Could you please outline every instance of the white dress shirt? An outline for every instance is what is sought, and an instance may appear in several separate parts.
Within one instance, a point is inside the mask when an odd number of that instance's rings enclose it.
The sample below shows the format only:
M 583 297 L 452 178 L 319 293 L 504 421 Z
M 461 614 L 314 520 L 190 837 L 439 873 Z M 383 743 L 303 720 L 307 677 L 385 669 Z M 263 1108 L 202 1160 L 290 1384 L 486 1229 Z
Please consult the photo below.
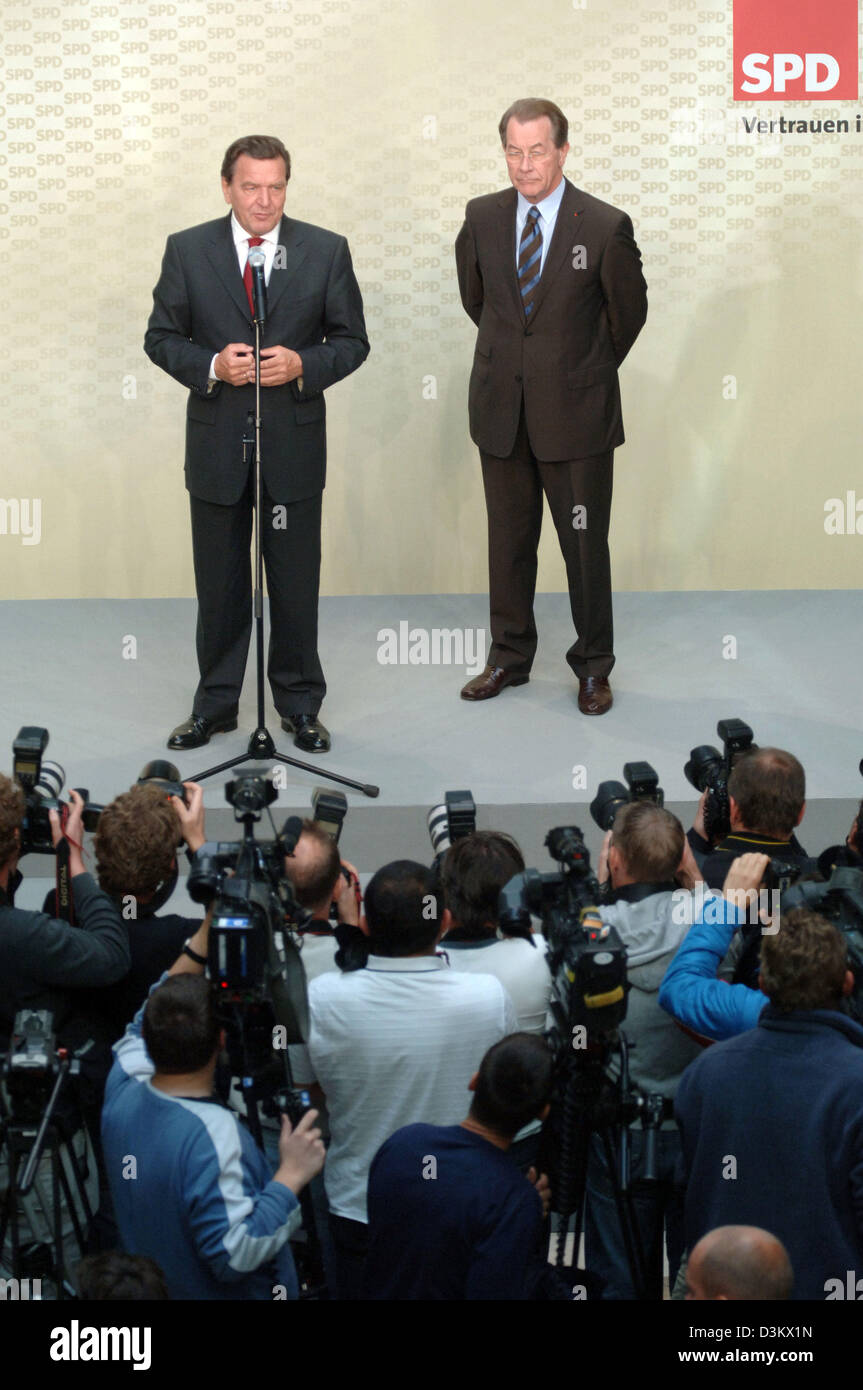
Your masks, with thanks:
M 231 219 L 231 228 L 241 277 L 244 275 L 249 252 L 251 235 L 238 222 L 232 210 Z M 262 235 L 262 250 L 265 257 L 264 275 L 266 284 L 269 284 L 270 278 L 275 257 L 281 223 L 281 218 L 272 230 Z M 209 377 L 211 382 L 217 380 L 215 372 L 215 362 L 218 354 L 214 354 L 210 364 Z

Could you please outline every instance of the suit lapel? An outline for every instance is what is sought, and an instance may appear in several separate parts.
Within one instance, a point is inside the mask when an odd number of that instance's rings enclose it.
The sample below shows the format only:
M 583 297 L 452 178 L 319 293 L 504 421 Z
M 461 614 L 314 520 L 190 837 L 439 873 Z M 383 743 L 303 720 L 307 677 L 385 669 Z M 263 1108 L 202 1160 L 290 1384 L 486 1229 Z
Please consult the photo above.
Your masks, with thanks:
M 206 253 L 216 275 L 248 321 L 252 322 L 244 281 L 240 273 L 238 259 L 231 226 L 231 213 L 216 228 L 206 249 Z M 283 215 L 267 295 L 268 317 L 305 258 L 304 238 L 300 225 Z
M 498 222 L 499 251 L 504 267 L 504 278 L 510 289 L 516 310 L 523 320 L 524 316 L 517 274 L 515 233 L 516 229 L 517 191 L 513 188 L 503 192 L 498 199 L 500 214 Z
M 206 249 L 206 253 L 216 275 L 247 320 L 251 323 L 251 316 L 244 282 L 239 270 L 238 258 L 231 227 L 231 214 L 229 213 L 216 229 L 213 237 Z
M 283 215 L 281 223 L 276 253 L 269 281 L 267 299 L 269 315 L 272 311 L 305 258 L 306 254 L 302 225 Z
M 541 278 L 534 297 L 531 321 L 535 321 L 547 292 L 549 285 L 570 255 L 573 243 L 572 239 L 577 221 L 577 216 L 583 203 L 579 190 L 566 179 L 565 187 Z

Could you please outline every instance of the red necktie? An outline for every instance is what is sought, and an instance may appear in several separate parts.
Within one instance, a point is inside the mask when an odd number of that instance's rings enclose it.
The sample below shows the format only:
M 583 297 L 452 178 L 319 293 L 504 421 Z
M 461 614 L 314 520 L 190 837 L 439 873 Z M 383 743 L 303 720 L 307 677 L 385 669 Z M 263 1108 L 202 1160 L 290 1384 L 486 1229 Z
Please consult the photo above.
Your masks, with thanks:
M 251 316 L 254 320 L 254 307 L 252 287 L 252 274 L 251 267 L 247 255 L 247 259 L 244 271 L 244 282 L 249 304 Z M 248 238 L 249 249 L 263 244 L 263 238 L 255 236 Z

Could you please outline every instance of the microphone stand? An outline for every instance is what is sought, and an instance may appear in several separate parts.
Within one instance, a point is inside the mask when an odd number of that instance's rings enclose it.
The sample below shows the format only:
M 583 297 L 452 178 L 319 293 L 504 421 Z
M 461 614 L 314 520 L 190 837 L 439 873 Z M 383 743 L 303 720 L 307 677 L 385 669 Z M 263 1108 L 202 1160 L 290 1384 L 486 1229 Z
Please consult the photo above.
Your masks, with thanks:
M 261 336 L 266 316 L 266 293 L 262 265 L 252 269 L 255 343 L 255 410 L 248 413 L 246 429 L 242 441 L 244 471 L 249 467 L 249 449 L 254 449 L 254 580 L 253 611 L 255 631 L 257 698 L 257 726 L 250 738 L 246 754 L 229 759 L 192 776 L 191 781 L 200 782 L 219 773 L 251 761 L 276 761 L 361 792 L 372 799 L 378 797 L 380 788 L 304 762 L 279 752 L 265 722 L 263 570 L 262 535 L 263 486 L 261 441 L 262 436 L 260 364 Z

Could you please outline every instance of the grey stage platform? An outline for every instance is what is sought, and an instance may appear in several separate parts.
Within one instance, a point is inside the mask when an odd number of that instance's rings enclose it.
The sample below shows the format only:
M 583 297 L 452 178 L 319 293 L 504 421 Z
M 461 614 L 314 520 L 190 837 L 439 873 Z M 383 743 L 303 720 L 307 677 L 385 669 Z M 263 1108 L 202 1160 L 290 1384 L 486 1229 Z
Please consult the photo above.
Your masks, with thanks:
M 859 633 L 860 598 L 856 592 L 737 592 L 718 593 L 623 593 L 615 596 L 617 665 L 613 674 L 614 708 L 602 718 L 581 717 L 575 705 L 575 682 L 563 658 L 573 633 L 566 595 L 538 596 L 539 652 L 530 683 L 476 706 L 457 698 L 467 676 L 464 666 L 380 663 L 382 630 L 488 629 L 485 595 L 346 597 L 321 600 L 321 653 L 330 689 L 321 715 L 335 738 L 331 755 L 305 760 L 381 786 L 377 802 L 351 792 L 342 849 L 365 873 L 395 857 L 429 858 L 424 813 L 449 788 L 470 787 L 480 810 L 480 824 L 508 830 L 521 842 L 527 861 L 548 868 L 542 841 L 550 825 L 577 822 L 594 852 L 601 838 L 586 809 L 600 780 L 620 777 L 624 761 L 647 758 L 659 772 L 667 803 L 689 825 L 696 798 L 681 769 L 693 744 L 716 743 L 716 720 L 737 715 L 752 725 L 757 742 L 789 748 L 803 760 L 810 798 L 800 840 L 813 853 L 845 835 L 861 793 L 863 654 Z M 184 777 L 244 751 L 255 719 L 254 676 L 250 658 L 238 732 L 216 737 L 197 754 L 169 755 L 164 745 L 169 730 L 189 714 L 196 673 L 194 654 L 195 603 L 191 600 L 8 601 L 0 606 L 0 639 L 5 658 L 0 687 L 0 769 L 11 769 L 11 740 L 21 724 L 44 724 L 52 734 L 48 754 L 65 767 L 70 785 L 86 785 L 95 800 L 106 801 L 133 781 L 146 760 L 171 756 Z M 224 774 L 207 784 L 208 832 L 216 838 L 233 838 L 233 817 L 224 800 Z M 278 798 L 278 817 L 306 809 L 317 778 L 287 769 L 287 785 Z M 296 753 L 268 701 L 266 719 L 283 752 Z M 29 877 L 51 872 L 47 860 L 30 859 L 22 866 Z M 124 659 L 124 640 L 134 636 L 138 655 Z M 583 768 L 586 787 L 572 788 L 575 768 Z

